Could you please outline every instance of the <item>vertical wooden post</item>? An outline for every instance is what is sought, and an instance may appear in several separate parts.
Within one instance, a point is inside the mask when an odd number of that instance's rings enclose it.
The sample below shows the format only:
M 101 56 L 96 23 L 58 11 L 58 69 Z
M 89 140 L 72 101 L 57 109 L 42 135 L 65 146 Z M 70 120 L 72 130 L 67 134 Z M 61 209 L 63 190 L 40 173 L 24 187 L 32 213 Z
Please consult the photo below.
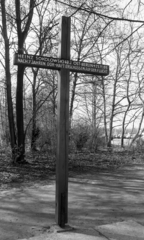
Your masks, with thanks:
M 68 222 L 68 150 L 69 128 L 69 70 L 65 69 L 61 69 L 59 72 L 58 81 L 58 135 L 57 150 L 56 173 L 56 222 L 60 227 L 64 227 L 66 222 Z M 58 57 L 62 59 L 69 60 L 70 58 L 70 18 L 66 17 L 63 16 L 61 20 L 60 27 L 61 25 L 60 34 L 60 38 L 59 55 Z

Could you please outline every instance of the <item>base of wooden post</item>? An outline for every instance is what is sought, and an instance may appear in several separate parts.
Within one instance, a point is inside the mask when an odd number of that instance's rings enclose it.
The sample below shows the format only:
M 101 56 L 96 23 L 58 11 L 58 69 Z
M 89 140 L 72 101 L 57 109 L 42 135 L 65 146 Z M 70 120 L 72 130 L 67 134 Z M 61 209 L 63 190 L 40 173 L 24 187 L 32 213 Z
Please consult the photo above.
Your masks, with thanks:
M 75 229 L 74 227 L 70 226 L 67 224 L 65 224 L 65 226 L 63 228 L 58 225 L 53 225 L 51 228 L 52 232 L 57 232 L 58 233 L 72 231 Z

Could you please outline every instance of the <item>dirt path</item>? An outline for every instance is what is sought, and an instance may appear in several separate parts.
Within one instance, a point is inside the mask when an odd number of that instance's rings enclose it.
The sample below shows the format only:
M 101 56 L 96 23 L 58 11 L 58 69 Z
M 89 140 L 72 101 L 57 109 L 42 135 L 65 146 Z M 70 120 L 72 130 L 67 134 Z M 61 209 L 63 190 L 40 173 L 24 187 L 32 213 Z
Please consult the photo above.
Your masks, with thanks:
M 77 229 L 81 233 L 88 232 L 86 233 L 95 236 L 96 232 L 95 227 L 100 225 L 123 221 L 132 220 L 144 225 L 144 164 L 133 164 L 135 165 L 124 167 L 113 172 L 107 171 L 100 173 L 90 173 L 78 175 L 69 178 L 69 224 Z M 14 240 L 31 237 L 42 233 L 46 231 L 50 231 L 50 227 L 55 224 L 55 180 L 50 180 L 46 185 L 46 180 L 43 184 L 35 184 L 28 187 L 14 188 L 0 192 L 0 240 Z

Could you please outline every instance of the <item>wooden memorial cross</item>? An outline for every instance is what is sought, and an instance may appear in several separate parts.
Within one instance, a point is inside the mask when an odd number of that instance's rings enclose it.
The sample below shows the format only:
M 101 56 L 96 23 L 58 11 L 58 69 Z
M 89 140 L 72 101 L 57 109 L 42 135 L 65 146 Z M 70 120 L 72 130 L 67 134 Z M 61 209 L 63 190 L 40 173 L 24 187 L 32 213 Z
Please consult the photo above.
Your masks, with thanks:
M 69 128 L 69 81 L 70 83 L 69 76 L 69 71 L 84 73 L 93 74 L 103 76 L 109 75 L 109 65 L 104 65 L 86 62 L 74 61 L 70 60 L 70 18 L 63 16 L 61 20 L 60 27 L 60 40 L 58 58 L 26 54 L 20 54 L 16 53 L 14 59 L 14 64 L 17 65 L 21 64 L 25 66 L 43 68 L 59 70 L 58 79 L 58 132 L 57 149 L 56 172 L 56 199 L 55 203 L 56 203 L 55 209 L 56 211 L 55 215 L 56 219 L 56 223 L 61 227 L 65 227 L 65 225 L 68 221 L 68 150 Z

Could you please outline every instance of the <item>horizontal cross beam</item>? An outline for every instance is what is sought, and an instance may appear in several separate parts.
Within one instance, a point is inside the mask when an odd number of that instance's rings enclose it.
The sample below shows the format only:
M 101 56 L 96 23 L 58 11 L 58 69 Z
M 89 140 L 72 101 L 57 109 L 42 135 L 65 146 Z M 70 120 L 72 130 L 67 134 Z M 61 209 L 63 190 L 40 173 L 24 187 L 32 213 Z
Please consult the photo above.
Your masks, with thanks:
M 84 73 L 96 75 L 105 76 L 109 74 L 109 66 L 107 65 L 92 63 L 88 62 L 76 61 L 68 60 L 57 58 L 41 56 L 28 54 L 21 54 L 15 53 L 14 61 L 14 65 L 18 65 L 20 64 L 25 66 L 34 67 L 51 69 L 56 70 L 66 69 L 71 71 L 74 72 Z

